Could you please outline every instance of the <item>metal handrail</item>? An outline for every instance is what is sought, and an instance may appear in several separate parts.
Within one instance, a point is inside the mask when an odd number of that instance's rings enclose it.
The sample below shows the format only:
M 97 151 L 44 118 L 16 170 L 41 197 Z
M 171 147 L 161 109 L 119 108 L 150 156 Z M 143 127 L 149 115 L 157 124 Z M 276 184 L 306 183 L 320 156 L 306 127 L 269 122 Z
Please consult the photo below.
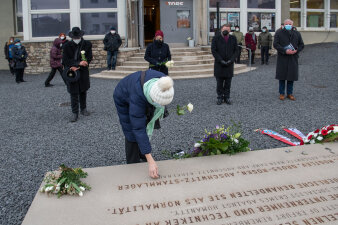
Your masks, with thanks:
M 251 49 L 246 47 L 247 46 L 242 45 L 238 45 L 239 47 L 244 48 L 249 51 L 249 67 L 251 72 L 252 63 L 251 65 L 251 54 L 252 56 L 251 52 L 252 50 Z

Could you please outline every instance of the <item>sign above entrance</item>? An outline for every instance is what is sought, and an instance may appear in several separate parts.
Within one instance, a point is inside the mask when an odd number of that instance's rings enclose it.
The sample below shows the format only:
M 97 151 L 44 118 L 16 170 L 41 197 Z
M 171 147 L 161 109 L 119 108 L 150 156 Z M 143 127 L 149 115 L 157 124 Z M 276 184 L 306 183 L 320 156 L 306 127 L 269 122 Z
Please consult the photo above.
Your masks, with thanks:
M 183 6 L 184 4 L 184 2 L 172 1 L 168 1 L 167 0 L 166 5 L 173 6 Z

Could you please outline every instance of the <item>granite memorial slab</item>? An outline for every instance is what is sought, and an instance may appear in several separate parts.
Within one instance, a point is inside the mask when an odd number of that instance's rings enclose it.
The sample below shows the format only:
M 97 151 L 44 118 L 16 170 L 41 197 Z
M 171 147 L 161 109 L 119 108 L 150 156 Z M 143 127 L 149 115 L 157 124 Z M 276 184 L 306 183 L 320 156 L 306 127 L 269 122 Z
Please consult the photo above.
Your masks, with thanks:
M 64 196 L 59 199 L 53 195 L 49 196 L 43 193 L 37 193 L 24 220 L 22 225 L 158 225 L 205 224 L 215 225 L 247 225 L 258 224 L 295 225 L 338 224 L 338 143 L 320 144 L 246 152 L 231 156 L 225 155 L 178 160 L 158 161 L 159 170 L 161 177 L 155 181 L 147 175 L 147 164 L 142 163 L 138 164 L 84 169 L 88 174 L 88 178 L 83 180 L 92 187 L 92 191 L 86 191 L 83 197 L 73 196 Z

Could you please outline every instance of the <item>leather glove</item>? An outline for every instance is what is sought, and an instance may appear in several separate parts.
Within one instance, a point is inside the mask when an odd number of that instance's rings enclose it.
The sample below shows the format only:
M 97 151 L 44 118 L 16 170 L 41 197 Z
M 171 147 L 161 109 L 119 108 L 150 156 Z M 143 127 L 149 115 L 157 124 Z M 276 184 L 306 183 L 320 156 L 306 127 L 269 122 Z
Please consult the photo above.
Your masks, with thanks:
M 228 66 L 232 64 L 232 62 L 233 61 L 230 60 L 226 61 L 226 65 L 224 66 Z
M 227 62 L 226 62 L 223 60 L 222 60 L 219 62 L 223 65 L 221 66 L 227 66 Z

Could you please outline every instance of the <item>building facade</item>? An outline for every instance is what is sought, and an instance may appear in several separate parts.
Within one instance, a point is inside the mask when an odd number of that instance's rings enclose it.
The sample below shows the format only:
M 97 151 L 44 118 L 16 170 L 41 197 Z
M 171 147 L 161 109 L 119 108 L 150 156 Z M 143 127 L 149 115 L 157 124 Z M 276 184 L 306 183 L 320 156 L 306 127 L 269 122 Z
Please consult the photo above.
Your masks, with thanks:
M 239 24 L 241 32 L 246 33 L 249 27 L 253 27 L 256 32 L 260 32 L 263 26 L 267 26 L 273 35 L 285 18 L 291 18 L 297 28 L 302 34 L 306 44 L 325 42 L 338 42 L 337 18 L 338 14 L 338 0 L 182 0 L 176 1 L 156 0 L 30 0 L 2 0 L 0 27 L 2 31 L 0 35 L 2 47 L 11 35 L 22 39 L 29 49 L 34 51 L 44 46 L 49 47 L 49 43 L 62 32 L 67 33 L 73 26 L 80 26 L 86 33 L 85 38 L 97 42 L 98 50 L 102 47 L 99 43 L 113 25 L 124 40 L 123 46 L 128 48 L 139 47 L 143 48 L 147 43 L 151 42 L 156 30 L 161 29 L 165 35 L 165 41 L 173 46 L 187 46 L 189 37 L 194 40 L 195 45 L 208 45 L 218 27 L 228 22 L 233 27 Z M 6 69 L 7 65 L 2 52 L 1 54 L 0 69 Z

